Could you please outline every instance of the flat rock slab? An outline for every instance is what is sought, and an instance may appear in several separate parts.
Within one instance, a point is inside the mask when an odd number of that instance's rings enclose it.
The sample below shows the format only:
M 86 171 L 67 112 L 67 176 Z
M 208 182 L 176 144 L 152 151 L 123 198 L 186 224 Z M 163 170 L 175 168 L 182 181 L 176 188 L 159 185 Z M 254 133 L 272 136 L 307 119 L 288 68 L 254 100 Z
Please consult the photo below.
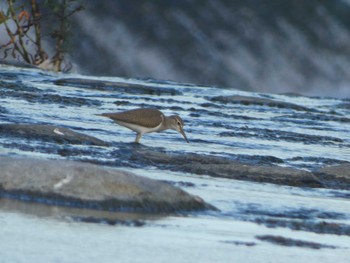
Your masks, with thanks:
M 329 166 L 324 167 L 314 172 L 317 176 L 323 180 L 327 186 L 327 187 L 331 188 L 350 189 L 350 163 L 346 163 L 342 164 Z
M 318 243 L 300 240 L 288 238 L 280 236 L 267 235 L 263 235 L 261 236 L 256 236 L 257 239 L 279 245 L 283 246 L 294 247 L 300 247 L 314 249 L 320 249 L 325 248 L 332 249 L 336 249 L 337 247 L 329 245 Z
M 350 163 L 344 163 L 344 164 L 329 166 L 323 168 L 319 170 L 318 171 L 318 172 L 330 175 L 333 175 L 338 178 L 343 178 L 349 180 L 350 183 Z
M 301 187 L 323 187 L 322 183 L 315 175 L 310 172 L 302 170 L 274 165 L 250 164 L 222 157 L 192 154 L 183 154 L 179 155 L 175 154 L 168 154 L 157 152 L 145 151 L 139 150 L 136 155 L 135 152 L 132 158 L 138 161 L 141 161 L 149 165 L 153 165 L 159 168 L 163 168 L 197 174 L 203 174 L 215 177 L 220 177 L 240 180 L 271 183 L 275 184 L 286 185 Z
M 202 199 L 191 195 L 180 189 L 163 182 L 153 180 L 141 177 L 128 172 L 118 170 L 85 163 L 60 160 L 47 160 L 27 158 L 22 158 L 0 157 L 0 197 L 56 205 L 114 211 L 160 212 L 195 211 L 195 210 L 214 209 L 211 205 L 205 203 Z
M 98 80 L 78 78 L 64 78 L 62 79 L 58 79 L 53 82 L 57 85 L 66 86 L 71 86 L 76 87 L 93 89 L 105 91 L 113 91 L 124 92 L 134 94 L 140 94 L 163 95 L 181 95 L 181 93 L 175 89 L 171 88 L 159 87 L 155 87 L 129 83 Z
M 213 97 L 211 100 L 215 102 L 228 103 L 238 104 L 249 105 L 259 105 L 259 106 L 263 105 L 271 107 L 273 107 L 291 109 L 299 111 L 315 111 L 311 109 L 303 106 L 291 103 L 264 98 L 253 97 L 247 96 L 234 95 L 232 96 L 221 96 Z
M 108 143 L 105 142 L 94 137 L 90 136 L 70 130 L 70 129 L 53 125 L 29 124 L 0 124 L 0 134 L 7 136 L 14 136 L 29 139 L 31 139 L 52 142 L 62 144 L 78 144 L 87 145 L 104 146 L 108 146 Z

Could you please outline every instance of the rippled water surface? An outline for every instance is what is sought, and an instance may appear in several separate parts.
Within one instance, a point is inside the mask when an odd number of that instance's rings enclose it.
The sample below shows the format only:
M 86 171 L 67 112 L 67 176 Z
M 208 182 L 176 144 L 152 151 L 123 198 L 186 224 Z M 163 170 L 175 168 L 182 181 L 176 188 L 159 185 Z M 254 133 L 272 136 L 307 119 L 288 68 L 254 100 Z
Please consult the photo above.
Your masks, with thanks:
M 152 218 L 141 215 L 136 217 L 144 223 L 140 226 L 84 223 L 72 220 L 72 211 L 61 212 L 56 208 L 13 201 L 0 200 L 0 231 L 1 241 L 0 262 L 186 262 L 319 262 L 347 262 L 350 254 L 350 233 L 342 235 L 292 228 L 291 224 L 301 222 L 319 226 L 323 224 L 340 224 L 350 229 L 349 190 L 309 189 L 239 181 L 158 169 L 154 166 L 130 164 L 126 155 L 138 147 L 176 153 L 191 153 L 250 159 L 270 157 L 280 161 L 280 165 L 310 170 L 327 165 L 350 161 L 350 101 L 328 98 L 311 98 L 299 96 L 250 93 L 235 90 L 176 84 L 178 83 L 115 78 L 96 78 L 77 75 L 60 75 L 43 73 L 34 69 L 0 68 L 1 77 L 0 86 L 0 123 L 35 123 L 61 125 L 112 143 L 110 147 L 86 146 L 74 146 L 77 155 L 66 156 L 61 153 L 73 146 L 7 137 L 0 138 L 0 154 L 24 155 L 51 158 L 67 158 L 77 160 L 95 160 L 106 161 L 110 165 L 154 179 L 167 181 L 191 193 L 199 196 L 221 211 L 171 215 Z M 135 137 L 134 133 L 96 114 L 126 110 L 143 106 L 159 107 L 166 115 L 177 113 L 185 120 L 185 130 L 191 143 L 187 144 L 180 135 L 172 131 L 148 134 L 143 137 L 141 146 L 136 146 L 132 143 Z M 80 78 L 142 85 L 153 89 L 149 91 L 127 90 L 120 92 L 112 89 L 92 88 L 76 85 L 57 85 L 56 80 L 63 78 Z M 212 98 L 235 95 L 263 98 L 305 107 L 304 111 L 287 107 L 275 107 L 264 104 L 225 103 Z M 308 246 L 287 246 L 266 241 L 258 236 L 272 236 L 324 245 L 321 249 Z M 277 220 L 281 225 L 269 227 L 267 220 Z M 19 91 L 14 88 L 13 84 L 22 86 Z

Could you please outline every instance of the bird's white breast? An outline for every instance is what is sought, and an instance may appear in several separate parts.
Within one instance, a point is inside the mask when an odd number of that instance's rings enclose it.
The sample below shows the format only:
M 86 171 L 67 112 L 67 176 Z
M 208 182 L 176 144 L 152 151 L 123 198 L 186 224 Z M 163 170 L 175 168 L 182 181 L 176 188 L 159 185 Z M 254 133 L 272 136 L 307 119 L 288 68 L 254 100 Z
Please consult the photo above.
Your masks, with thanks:
M 155 127 L 146 127 L 135 124 L 123 122 L 121 121 L 116 121 L 117 123 L 134 131 L 141 134 L 153 132 L 159 131 L 160 127 L 162 126 L 162 121 L 159 125 Z

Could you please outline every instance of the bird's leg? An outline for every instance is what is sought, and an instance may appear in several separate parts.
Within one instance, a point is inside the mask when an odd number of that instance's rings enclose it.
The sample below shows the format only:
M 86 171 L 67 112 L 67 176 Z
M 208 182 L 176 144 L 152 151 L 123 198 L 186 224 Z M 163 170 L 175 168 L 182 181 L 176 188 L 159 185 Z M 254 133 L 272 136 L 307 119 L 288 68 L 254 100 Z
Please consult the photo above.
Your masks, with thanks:
M 142 134 L 141 133 L 137 133 L 135 141 L 135 143 L 140 143 L 140 138 L 141 140 Z

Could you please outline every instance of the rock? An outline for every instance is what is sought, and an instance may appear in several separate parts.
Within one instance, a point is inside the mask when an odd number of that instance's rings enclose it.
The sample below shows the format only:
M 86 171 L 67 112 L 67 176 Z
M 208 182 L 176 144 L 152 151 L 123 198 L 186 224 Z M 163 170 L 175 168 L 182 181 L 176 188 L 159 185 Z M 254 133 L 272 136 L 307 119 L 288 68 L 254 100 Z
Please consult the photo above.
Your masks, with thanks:
M 322 183 L 312 174 L 309 172 L 291 168 L 277 166 L 275 165 L 268 166 L 256 165 L 251 165 L 237 162 L 233 162 L 227 165 L 217 164 L 208 164 L 186 165 L 189 171 L 193 173 L 200 174 L 206 173 L 212 176 L 216 177 L 220 177 L 258 182 L 266 182 L 276 184 L 295 186 L 302 187 L 321 187 Z
M 330 136 L 311 135 L 307 134 L 293 132 L 291 131 L 287 131 L 271 129 L 266 129 L 243 127 L 241 128 L 237 128 L 233 131 L 227 131 L 219 133 L 220 136 L 225 137 L 230 137 L 261 138 L 267 140 L 271 140 L 280 141 L 282 140 L 290 142 L 301 142 L 305 144 L 329 144 L 342 143 L 343 141 L 342 139 Z
M 147 86 L 138 84 L 127 83 L 123 82 L 117 82 L 97 80 L 90 79 L 76 78 L 64 78 L 62 79 L 58 79 L 53 82 L 57 85 L 65 85 L 84 88 L 95 89 L 105 91 L 116 91 L 129 93 L 134 94 L 141 94 L 162 95 L 180 95 L 182 93 L 172 88 L 158 87 Z
M 322 234 L 342 235 L 346 236 L 350 236 L 350 225 L 334 222 L 329 222 L 318 220 L 314 220 L 310 219 L 306 220 L 285 220 L 285 218 L 275 218 L 261 217 L 251 220 L 247 220 L 249 221 L 264 225 L 269 228 L 282 228 L 282 227 L 291 229 L 297 231 L 304 231 L 317 233 Z
M 314 174 L 323 181 L 326 187 L 331 188 L 346 189 L 350 189 L 350 163 L 346 163 L 342 164 L 329 166 L 324 167 L 315 171 Z
M 298 113 L 294 112 L 293 114 L 284 115 L 273 117 L 272 119 L 277 121 L 288 122 L 293 122 L 301 124 L 310 124 L 314 122 L 314 121 L 329 122 L 335 122 L 348 123 L 350 122 L 350 118 L 345 117 L 341 116 L 337 116 L 333 114 L 317 113 L 313 112 L 313 113 L 308 112 L 306 113 Z
M 8 112 L 4 107 L 0 106 L 0 115 L 3 114 L 8 113 Z
M 271 99 L 255 97 L 245 96 L 234 95 L 232 96 L 221 96 L 213 97 L 210 101 L 225 103 L 230 103 L 248 105 L 259 105 L 259 106 L 263 105 L 271 107 L 284 108 L 291 109 L 299 111 L 314 111 L 311 109 L 306 107 L 291 103 L 273 100 Z
M 63 106 L 73 106 L 77 107 L 86 106 L 99 106 L 102 104 L 100 100 L 79 97 L 67 96 L 62 95 L 46 90 L 42 90 L 30 85 L 26 83 L 22 83 L 12 82 L 0 80 L 0 96 L 2 97 L 13 98 L 27 101 L 32 103 L 49 104 L 57 104 Z M 15 78 L 18 78 L 17 74 Z M 12 78 L 8 76 L 7 78 Z
M 202 210 L 215 208 L 205 203 L 200 197 L 193 196 L 180 189 L 163 182 L 153 180 L 141 177 L 128 172 L 118 170 L 85 163 L 59 160 L 47 160 L 27 158 L 20 158 L 0 157 L 0 198 L 6 198 L 37 202 L 46 204 L 87 208 L 112 211 L 166 212 Z
M 350 103 L 341 103 L 337 105 L 337 108 L 342 109 L 350 110 Z
M 302 247 L 306 248 L 317 249 L 325 248 L 334 249 L 338 247 L 323 244 L 312 242 L 299 240 L 288 238 L 287 238 L 280 236 L 266 235 L 262 235 L 260 236 L 256 236 L 256 238 L 262 241 L 266 241 L 275 244 L 283 246 L 294 247 Z
M 321 173 L 335 176 L 337 178 L 341 178 L 349 180 L 350 183 L 350 163 L 344 163 L 344 164 L 329 166 L 319 169 L 318 172 Z
M 180 155 L 157 152 L 145 151 L 146 152 L 138 151 L 132 158 L 135 160 L 144 162 L 149 165 L 154 165 L 161 169 L 162 167 L 169 169 L 197 174 L 203 174 L 215 177 L 219 177 L 258 182 L 264 182 L 276 184 L 304 187 L 322 187 L 322 182 L 311 173 L 307 171 L 273 165 L 265 165 L 245 163 L 221 157 L 195 154 L 182 154 Z
M 91 223 L 104 224 L 113 226 L 118 225 L 122 225 L 130 227 L 140 227 L 145 225 L 145 222 L 144 222 L 140 220 L 124 220 L 116 219 L 104 218 L 89 216 L 74 216 L 69 218 L 73 219 L 71 220 L 76 222 Z
M 94 146 L 108 146 L 108 143 L 91 136 L 86 135 L 81 133 L 75 132 L 67 128 L 51 125 L 29 124 L 0 124 L 0 134 L 2 135 L 19 137 L 28 139 L 32 139 L 46 141 L 62 144 L 68 143 L 69 144 L 96 145 Z

